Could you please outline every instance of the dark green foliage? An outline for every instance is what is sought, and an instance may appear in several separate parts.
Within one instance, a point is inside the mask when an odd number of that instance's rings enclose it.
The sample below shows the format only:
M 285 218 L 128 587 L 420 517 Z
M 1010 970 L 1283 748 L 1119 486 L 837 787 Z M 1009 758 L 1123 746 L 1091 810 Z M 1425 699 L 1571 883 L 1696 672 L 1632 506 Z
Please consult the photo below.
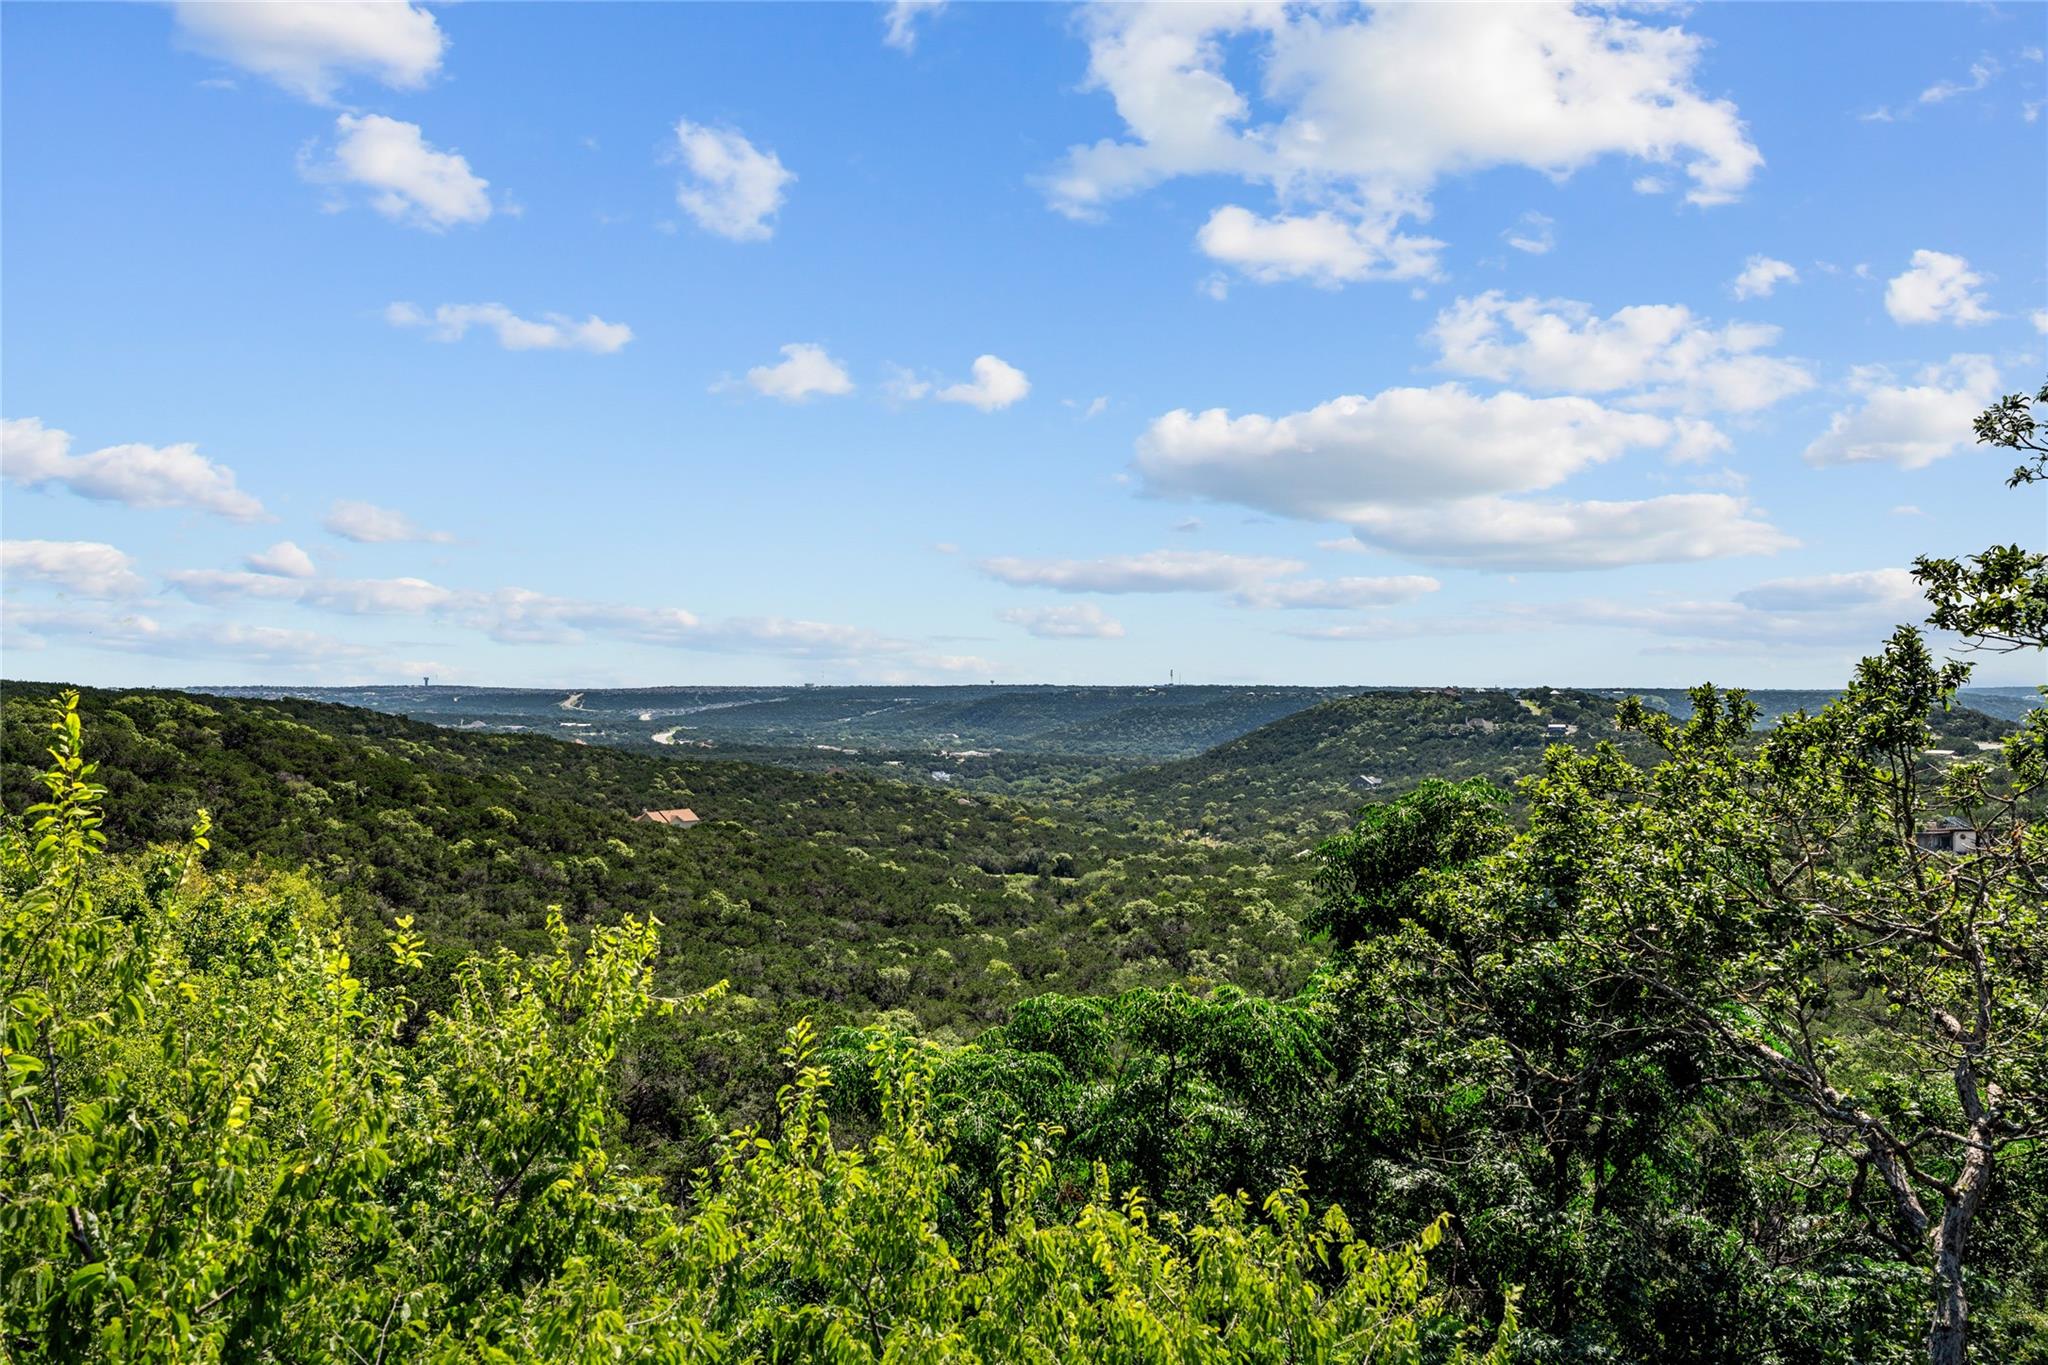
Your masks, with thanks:
M 1305 922 L 1310 931 L 1328 933 L 1340 948 L 1350 948 L 1366 938 L 1394 933 L 1422 912 L 1430 876 L 1451 873 L 1504 844 L 1509 836 L 1505 813 L 1510 794 L 1479 778 L 1456 784 L 1432 777 L 1397 802 L 1368 806 L 1351 829 L 1328 840 L 1317 851 L 1323 863 L 1318 903 Z

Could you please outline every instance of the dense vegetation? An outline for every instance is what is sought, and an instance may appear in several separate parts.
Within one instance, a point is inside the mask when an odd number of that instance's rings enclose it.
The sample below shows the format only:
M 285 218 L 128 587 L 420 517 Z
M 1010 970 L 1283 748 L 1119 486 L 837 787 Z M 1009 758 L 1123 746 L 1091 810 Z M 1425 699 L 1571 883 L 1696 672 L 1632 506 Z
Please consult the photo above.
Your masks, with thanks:
M 1750 697 L 1703 686 L 1676 708 L 1569 693 L 1369 693 L 1301 709 L 1214 748 L 1049 806 L 871 779 L 441 729 L 319 703 L 9 689 L 0 863 L 0 1034 L 9 1085 L 0 1148 L 0 1343 L 20 1359 L 1209 1360 L 1807 1362 L 2048 1361 L 2048 709 L 2012 725 L 1955 706 L 1969 671 L 1902 626 L 1832 702 L 1761 729 Z M 1917 566 L 1938 623 L 1981 649 L 2048 651 L 2048 555 L 1997 547 Z M 2041 471 L 2031 405 L 1996 407 L 1979 431 Z M 631 822 L 639 806 L 681 804 L 709 817 L 687 832 Z
M 718 991 L 677 1000 L 652 994 L 653 925 L 633 920 L 594 932 L 580 956 L 557 920 L 549 949 L 525 962 L 505 950 L 463 964 L 448 1008 L 421 1019 L 402 995 L 366 992 L 333 934 L 332 908 L 303 876 L 212 879 L 198 865 L 209 835 L 109 864 L 101 858 L 101 797 L 72 711 L 59 719 L 47 800 L 0 834 L 0 956 L 9 972 L 0 1021 L 9 1084 L 0 1164 L 0 1339 L 13 1359 L 203 1360 L 1315 1360 L 1414 1361 L 1424 1345 L 1465 1354 L 1465 1337 L 1429 1290 L 1424 1259 L 1442 1225 L 1387 1253 L 1359 1243 L 1337 1209 L 1316 1212 L 1296 1185 L 1279 1187 L 1257 1213 L 1226 1195 L 1196 1221 L 1153 1215 L 1138 1195 L 1114 1196 L 1102 1172 L 1078 1200 L 1054 1185 L 1043 1132 L 1016 1134 L 1000 1166 L 1000 1186 L 952 1241 L 939 1227 L 949 1170 L 919 1059 L 878 1048 L 867 1069 L 880 1120 L 864 1148 L 836 1142 L 823 1102 L 832 1078 L 812 1062 L 806 1029 L 793 1030 L 773 1129 L 733 1132 L 681 1211 L 621 1166 L 610 1070 L 621 1036 L 644 1017 L 704 1009 Z M 401 922 L 386 949 L 401 972 L 423 969 L 418 938 Z
M 541 948 L 548 907 L 558 904 L 571 925 L 614 922 L 627 912 L 660 917 L 671 950 L 664 985 L 689 990 L 730 977 L 751 997 L 848 1018 L 905 1008 L 927 1029 L 979 1030 L 1011 1003 L 1053 983 L 1084 991 L 1191 978 L 1273 990 L 1300 984 L 1311 960 L 1297 929 L 1306 873 L 1196 841 L 1115 832 L 1050 810 L 834 774 L 640 755 L 534 737 L 457 733 L 363 711 L 316 703 L 87 692 L 81 698 L 90 754 L 111 794 L 107 831 L 117 851 L 174 838 L 202 808 L 214 811 L 228 856 L 312 869 L 335 890 L 354 923 L 374 934 L 408 914 L 447 968 L 474 947 Z M 54 691 L 18 684 L 6 696 L 4 794 L 15 813 L 36 797 L 37 735 Z M 633 821 L 640 809 L 688 806 L 705 820 L 687 831 Z

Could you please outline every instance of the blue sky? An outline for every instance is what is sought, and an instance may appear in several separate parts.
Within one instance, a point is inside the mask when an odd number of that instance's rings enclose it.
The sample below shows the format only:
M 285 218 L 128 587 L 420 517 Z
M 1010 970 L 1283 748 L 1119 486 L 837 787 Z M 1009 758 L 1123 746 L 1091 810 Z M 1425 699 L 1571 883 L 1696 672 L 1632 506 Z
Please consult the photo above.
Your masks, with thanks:
M 1635 9 L 939 5 L 10 5 L 3 11 L 5 673 L 104 684 L 436 680 L 532 685 L 822 681 L 1220 681 L 1831 685 L 1895 623 L 1924 613 L 1903 570 L 1914 554 L 2044 541 L 2043 495 L 2002 491 L 2002 460 L 1969 444 L 1968 419 L 1994 395 L 2039 385 L 2048 309 L 2042 7 L 1745 5 Z M 1986 660 L 1979 682 L 2040 682 L 2038 660 Z

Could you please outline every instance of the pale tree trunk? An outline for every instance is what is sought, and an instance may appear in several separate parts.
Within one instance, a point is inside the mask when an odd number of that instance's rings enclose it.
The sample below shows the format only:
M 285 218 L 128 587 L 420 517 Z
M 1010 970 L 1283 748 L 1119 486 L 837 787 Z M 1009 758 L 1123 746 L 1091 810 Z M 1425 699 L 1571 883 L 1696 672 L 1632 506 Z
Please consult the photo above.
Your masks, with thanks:
M 1962 1248 L 1955 1243 L 1962 1241 L 1962 1228 L 1956 1228 L 1956 1240 L 1950 1240 L 1950 1225 L 1959 1220 L 1945 1213 L 1933 1252 L 1933 1322 L 1927 1326 L 1927 1365 L 1963 1365 L 1970 1354 L 1970 1304 L 1962 1292 Z
M 1968 1230 L 1992 1176 L 1992 1134 L 1981 1118 L 1969 1130 L 1970 1143 L 1964 1164 L 1932 1235 L 1934 1300 L 1927 1342 L 1929 1365 L 1965 1365 L 1967 1358 L 1968 1303 L 1962 1275 Z

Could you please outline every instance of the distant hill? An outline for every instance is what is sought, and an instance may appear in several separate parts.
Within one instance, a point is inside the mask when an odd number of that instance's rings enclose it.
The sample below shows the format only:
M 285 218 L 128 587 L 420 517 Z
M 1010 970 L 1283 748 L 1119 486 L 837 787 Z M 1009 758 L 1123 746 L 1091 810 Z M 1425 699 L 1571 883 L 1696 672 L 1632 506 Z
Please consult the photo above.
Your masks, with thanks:
M 560 690 L 441 687 L 200 689 L 247 698 L 300 697 L 380 710 L 455 728 L 550 734 L 625 747 L 802 748 L 820 744 L 897 753 L 961 748 L 1035 754 L 1153 760 L 1186 756 L 1296 710 L 1361 689 L 1282 686 L 960 686 L 928 687 L 738 687 Z
M 1403 792 L 1425 777 L 1485 776 L 1504 783 L 1535 769 L 1548 742 L 1589 744 L 1599 737 L 1612 738 L 1613 701 L 1586 693 L 1438 690 L 1368 693 L 1330 700 L 1236 737 L 1198 756 L 1115 777 L 1102 786 L 1104 806 L 1166 821 L 1169 826 L 1227 840 L 1269 835 L 1305 843 L 1336 831 L 1364 803 Z M 1577 727 L 1569 736 L 1551 732 L 1551 725 Z
M 586 690 L 425 687 L 198 689 L 243 698 L 299 697 L 366 708 L 458 729 L 548 735 L 649 752 L 686 747 L 701 757 L 727 757 L 819 768 L 836 765 L 879 772 L 891 760 L 908 769 L 951 766 L 941 760 L 964 749 L 986 755 L 973 777 L 1007 767 L 992 789 L 1017 792 L 1064 790 L 1086 773 L 1067 760 L 1109 760 L 1125 766 L 1187 758 L 1308 707 L 1351 696 L 1416 696 L 1416 689 L 1282 686 L 1081 686 L 980 684 L 947 686 L 685 687 Z M 2010 722 L 2042 699 L 2029 688 L 1965 689 L 1963 703 Z M 1773 689 L 1753 692 L 1765 725 L 1795 708 L 1818 709 L 1839 694 L 1834 691 Z M 1570 688 L 1572 695 L 1611 701 L 1636 693 L 1682 716 L 1689 705 L 1681 689 Z
M 1369 693 L 1331 700 L 1265 725 L 1196 756 L 1106 779 L 1089 797 L 1104 811 L 1162 820 L 1171 828 L 1225 840 L 1266 838 L 1305 845 L 1343 827 L 1361 805 L 1406 791 L 1425 777 L 1486 777 L 1505 786 L 1536 770 L 1548 745 L 1562 743 L 1584 748 L 1609 739 L 1640 760 L 1653 756 L 1643 740 L 1617 732 L 1612 720 L 1621 694 L 1543 688 L 1520 691 L 1444 689 Z M 1932 718 L 1941 743 L 1967 752 L 2012 730 L 2011 724 L 1965 707 Z M 1651 698 L 1654 703 L 1689 715 L 1689 701 L 1682 693 Z M 1833 694 L 1800 694 L 1823 706 Z

